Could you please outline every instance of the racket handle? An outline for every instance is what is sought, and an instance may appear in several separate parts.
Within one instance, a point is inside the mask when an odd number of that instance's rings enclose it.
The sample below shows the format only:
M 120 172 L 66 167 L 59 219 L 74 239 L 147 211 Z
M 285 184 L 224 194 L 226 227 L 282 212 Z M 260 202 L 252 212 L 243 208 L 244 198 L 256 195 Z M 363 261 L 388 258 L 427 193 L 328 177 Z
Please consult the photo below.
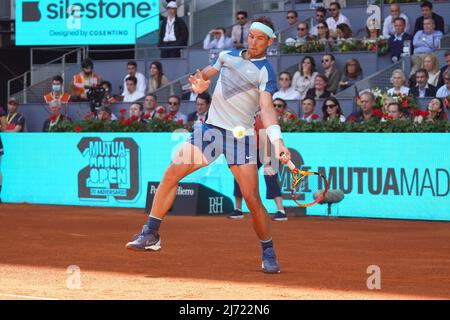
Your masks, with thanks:
M 286 164 L 291 171 L 292 169 L 292 171 L 296 169 L 296 167 L 290 159 Z M 280 157 L 284 159 L 286 159 L 286 156 L 283 151 L 281 154 L 280 152 Z

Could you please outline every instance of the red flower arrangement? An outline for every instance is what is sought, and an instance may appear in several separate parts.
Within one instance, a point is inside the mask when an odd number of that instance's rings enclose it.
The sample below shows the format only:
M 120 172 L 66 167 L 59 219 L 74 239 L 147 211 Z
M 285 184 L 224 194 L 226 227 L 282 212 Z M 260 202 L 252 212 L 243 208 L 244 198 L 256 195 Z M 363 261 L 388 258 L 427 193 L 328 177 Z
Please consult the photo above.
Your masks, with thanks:
M 178 124 L 183 125 L 183 121 L 184 120 L 181 119 L 177 120 Z
M 136 117 L 138 116 L 132 115 L 129 120 L 131 121 L 129 122 L 134 122 L 138 120 L 140 118 Z
M 80 127 L 78 126 L 76 126 L 74 130 L 76 133 L 80 133 L 82 131 Z
M 161 114 L 165 112 L 165 108 L 162 106 L 158 106 L 156 109 L 156 113 L 157 113 Z
M 312 120 L 316 120 L 319 119 L 319 115 L 315 114 L 312 114 L 311 117 Z
M 373 109 L 372 114 L 373 116 L 382 117 L 383 117 L 383 114 L 381 110 L 379 109 Z
M 58 117 L 58 115 L 52 114 L 49 118 L 49 119 L 51 122 L 55 121 Z
M 143 117 L 145 119 L 150 119 L 150 114 L 149 113 L 145 113 Z
M 125 114 L 126 113 L 126 109 L 125 108 L 121 108 L 119 111 L 120 114 Z

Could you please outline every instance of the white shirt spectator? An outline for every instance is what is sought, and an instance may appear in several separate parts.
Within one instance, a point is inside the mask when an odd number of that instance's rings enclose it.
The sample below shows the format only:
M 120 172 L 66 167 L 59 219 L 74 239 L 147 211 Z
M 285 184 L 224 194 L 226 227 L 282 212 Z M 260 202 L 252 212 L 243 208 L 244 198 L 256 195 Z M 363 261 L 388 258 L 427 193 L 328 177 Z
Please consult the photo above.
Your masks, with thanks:
M 436 97 L 439 98 L 445 98 L 449 96 L 450 95 L 450 91 L 446 84 L 445 84 L 439 88 L 436 94 Z
M 145 92 L 147 87 L 147 80 L 143 74 L 139 72 L 136 72 L 135 77 L 137 78 L 137 82 L 136 87 L 138 92 Z M 126 84 L 126 78 L 130 77 L 129 76 L 128 73 L 124 78 L 124 82 L 123 86 L 124 90 L 122 94 L 124 96 L 127 94 L 129 94 Z
M 125 94 L 124 97 L 123 102 L 134 102 L 141 98 L 143 98 L 145 95 L 145 93 L 137 90 L 135 92 L 131 94 L 129 93 Z
M 403 94 L 408 95 L 409 93 L 409 89 L 410 91 L 409 87 L 403 86 L 400 89 L 400 94 Z M 393 95 L 396 94 L 395 89 L 396 88 L 392 88 L 387 91 L 388 96 L 389 95 Z
M 395 35 L 396 31 L 395 32 L 394 22 L 391 15 L 390 15 L 386 17 L 383 24 L 383 28 L 382 35 L 385 37 L 390 37 L 391 35 Z M 404 19 L 405 19 L 406 24 L 405 27 L 405 32 L 408 33 L 410 29 L 410 26 L 408 18 L 404 13 L 400 13 L 400 17 Z
M 331 32 L 336 32 L 336 28 L 338 24 L 344 23 L 351 27 L 351 25 L 347 17 L 340 13 L 337 21 L 332 17 L 327 18 L 326 21 L 327 24 L 330 31 Z
M 300 95 L 298 91 L 294 88 L 292 86 L 285 90 L 281 89 L 273 94 L 273 99 L 280 98 L 284 100 L 300 100 Z
M 298 91 L 300 95 L 300 99 L 304 98 L 308 90 L 314 87 L 314 85 L 315 79 L 318 73 L 319 72 L 314 72 L 311 76 L 307 77 L 300 74 L 300 71 L 296 71 L 294 74 L 292 82 L 292 87 L 293 87 Z

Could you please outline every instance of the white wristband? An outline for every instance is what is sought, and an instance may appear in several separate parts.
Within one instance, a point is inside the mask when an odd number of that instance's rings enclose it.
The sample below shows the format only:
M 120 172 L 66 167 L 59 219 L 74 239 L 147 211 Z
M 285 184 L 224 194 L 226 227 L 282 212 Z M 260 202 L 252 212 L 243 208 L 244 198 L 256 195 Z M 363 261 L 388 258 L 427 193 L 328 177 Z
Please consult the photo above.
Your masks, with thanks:
M 272 125 L 268 127 L 267 126 L 266 131 L 267 135 L 272 143 L 277 140 L 282 139 L 281 130 L 280 126 L 278 125 Z

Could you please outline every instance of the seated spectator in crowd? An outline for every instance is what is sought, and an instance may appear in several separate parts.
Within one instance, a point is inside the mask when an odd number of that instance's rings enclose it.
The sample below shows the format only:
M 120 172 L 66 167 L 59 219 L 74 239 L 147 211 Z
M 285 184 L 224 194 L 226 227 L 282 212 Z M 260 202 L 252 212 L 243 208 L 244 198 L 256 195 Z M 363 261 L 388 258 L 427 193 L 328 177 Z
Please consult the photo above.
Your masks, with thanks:
M 434 54 L 428 54 L 423 57 L 423 67 L 428 73 L 429 78 L 428 79 L 428 83 L 436 87 L 437 87 L 439 80 L 440 72 L 438 59 L 436 55 Z
M 314 86 L 313 88 L 308 90 L 306 93 L 305 97 L 318 98 L 327 98 L 331 96 L 331 92 L 327 90 L 328 81 L 327 77 L 321 74 L 318 74 L 315 79 Z
M 208 117 L 208 113 L 212 98 L 211 97 L 209 93 L 205 92 L 204 92 L 200 94 L 199 94 L 196 99 L 196 109 L 193 113 L 189 114 L 187 121 L 190 122 L 200 122 L 204 123 L 207 119 Z
M 414 35 L 413 40 L 414 54 L 433 53 L 435 49 L 439 48 L 441 37 L 442 39 L 443 33 L 440 31 L 435 31 L 435 21 L 431 18 L 426 18 L 423 23 L 424 29 L 419 31 Z
M 64 91 L 63 82 L 63 78 L 59 75 L 57 75 L 53 77 L 52 82 L 52 88 L 51 92 L 44 96 L 44 99 L 47 104 L 51 103 L 54 100 L 58 100 L 62 103 L 68 103 L 71 97 L 69 93 L 62 92 Z
M 287 110 L 287 104 L 285 100 L 281 98 L 277 98 L 273 100 L 274 109 L 275 108 L 278 120 L 281 123 L 286 123 L 293 120 L 297 118 L 297 117 L 294 112 L 290 111 Z
M 147 80 L 143 74 L 137 71 L 137 62 L 135 61 L 129 61 L 127 64 L 127 74 L 124 78 L 123 83 L 124 90 L 122 94 L 124 96 L 131 93 L 128 92 L 128 90 L 126 84 L 126 80 L 129 76 L 133 76 L 136 77 L 137 81 L 136 90 L 139 92 L 145 92 L 147 87 Z
M 335 59 L 334 55 L 330 54 L 325 54 L 322 59 L 322 66 L 324 70 L 324 73 L 328 80 L 328 83 L 327 90 L 334 94 L 335 94 L 338 88 L 341 77 L 341 73 L 335 66 Z
M 363 76 L 362 69 L 358 60 L 353 58 L 347 61 L 344 68 L 344 74 L 343 74 L 339 83 L 339 88 L 340 90 L 344 90 L 349 87 L 353 85 L 357 82 L 361 80 L 362 80 Z
M 81 67 L 82 71 L 79 73 L 74 75 L 72 80 L 71 87 L 72 95 L 72 100 L 79 101 L 88 101 L 87 94 L 88 90 L 99 85 L 101 81 L 101 77 L 97 74 L 93 72 L 94 66 L 93 62 L 89 59 L 82 60 Z
M 316 100 L 312 97 L 307 95 L 302 101 L 301 103 L 302 115 L 300 119 L 307 122 L 315 122 L 320 121 L 320 117 L 315 112 Z
M 325 22 L 320 22 L 317 26 L 318 33 L 316 39 L 317 40 L 321 42 L 332 43 L 333 41 L 330 35 L 329 29 L 327 23 Z
M 179 111 L 181 104 L 181 98 L 175 95 L 173 95 L 169 97 L 168 106 L 169 112 L 167 115 L 168 119 L 173 120 L 171 121 L 179 122 L 183 124 L 187 124 L 187 115 Z
M 413 96 L 421 98 L 428 97 L 435 97 L 437 90 L 435 86 L 429 84 L 428 81 L 428 72 L 424 69 L 419 69 L 416 73 L 415 77 L 416 81 L 416 85 L 410 89 L 410 92 Z
M 334 38 L 338 37 L 336 33 L 337 25 L 344 23 L 351 27 L 351 25 L 347 17 L 342 14 L 341 11 L 341 5 L 337 2 L 331 2 L 330 7 L 329 11 L 331 12 L 331 17 L 327 18 L 326 21 L 327 24 L 330 32 L 330 36 Z
M 24 132 L 26 127 L 25 120 L 25 118 L 19 113 L 17 113 L 17 111 L 19 104 L 17 100 L 13 97 L 11 97 L 8 101 L 7 111 L 8 111 L 6 119 L 7 123 L 5 132 Z
M 418 17 L 415 22 L 415 25 L 413 34 L 416 34 L 420 30 L 424 30 L 425 28 L 425 20 L 428 19 L 432 18 L 434 20 L 435 26 L 435 30 L 440 31 L 442 34 L 446 31 L 444 29 L 445 25 L 444 20 L 441 16 L 437 14 L 432 11 L 433 7 L 432 3 L 428 1 L 424 1 L 420 4 L 422 15 L 423 16 Z
M 112 104 L 117 102 L 117 101 L 112 92 L 112 86 L 111 82 L 105 80 L 100 83 L 100 84 L 103 88 L 105 90 L 105 94 L 103 100 L 103 104 L 108 105 Z M 126 83 L 125 84 L 126 86 Z
M 50 117 L 44 122 L 43 127 L 43 132 L 48 132 L 52 131 L 55 126 L 66 120 L 71 121 L 69 117 L 67 117 L 60 113 L 62 109 L 61 102 L 57 100 L 55 100 L 51 102 L 49 107 L 50 111 Z
M 352 37 L 352 31 L 350 27 L 346 24 L 344 23 L 342 23 L 337 25 L 336 34 L 337 35 L 336 39 L 339 40 L 343 40 L 348 39 Z
M 310 35 L 309 31 L 309 27 L 308 23 L 304 22 L 302 22 L 298 24 L 297 29 L 296 42 L 307 42 L 313 40 L 315 39 Z
M 393 85 L 393 88 L 392 88 L 387 91 L 388 95 L 394 96 L 395 95 L 408 95 L 410 90 L 409 87 L 405 86 L 405 85 L 407 81 L 406 76 L 403 71 L 404 70 L 398 69 L 397 69 L 393 71 L 393 72 L 390 80 Z
M 296 30 L 296 28 L 298 24 L 297 17 L 298 19 L 298 13 L 294 10 L 289 10 L 287 13 L 286 19 L 287 21 L 287 28 L 291 28 L 287 31 L 286 38 L 291 37 L 291 38 L 295 38 L 297 33 Z
M 113 117 L 112 111 L 110 106 L 102 105 L 98 110 L 97 115 L 97 119 L 100 121 L 113 121 Z
M 307 91 L 315 86 L 314 85 L 315 79 L 318 74 L 316 70 L 316 66 L 314 58 L 311 56 L 304 56 L 299 66 L 299 70 L 295 72 L 293 77 L 292 86 L 299 94 L 302 100 L 305 96 Z
M 446 97 L 450 96 L 450 69 L 448 69 L 443 73 L 443 77 L 445 84 L 438 88 L 436 95 L 437 98 L 448 98 Z
M 398 102 L 391 102 L 387 107 L 387 113 L 388 119 L 395 121 L 400 121 L 409 120 L 405 113 L 402 110 L 402 108 Z M 382 119 L 381 121 L 383 122 L 387 120 Z
M 123 96 L 123 102 L 132 102 L 136 101 L 145 96 L 145 93 L 137 90 L 137 78 L 133 76 L 129 76 L 126 80 L 127 93 Z
M 388 97 L 384 97 L 382 106 L 381 108 L 382 114 L 388 114 L 388 107 L 390 103 L 398 102 L 396 101 L 398 100 L 393 97 L 387 96 Z
M 444 78 L 443 77 L 444 73 L 446 70 L 450 70 L 450 50 L 446 50 L 445 54 L 444 52 L 444 57 L 446 64 L 440 70 L 440 75 L 438 85 L 440 87 L 445 84 Z
M 279 78 L 278 76 L 279 84 L 278 86 L 279 90 L 273 94 L 273 99 L 277 98 L 281 98 L 285 100 L 300 100 L 300 95 L 298 91 L 291 85 L 291 76 L 289 72 L 284 71 L 284 72 L 279 73 Z
M 380 121 L 380 116 L 377 116 L 374 112 L 375 96 L 370 92 L 366 91 L 360 94 L 361 110 L 353 113 L 347 117 L 347 122 L 365 123 L 369 121 Z
M 163 71 L 163 67 L 160 61 L 154 61 L 151 63 L 150 70 L 150 76 L 148 86 L 148 93 L 152 93 L 156 91 L 158 89 L 168 84 L 169 84 L 169 82 L 168 78 L 164 75 Z
M 429 103 L 428 106 L 428 110 L 429 114 L 426 120 L 428 121 L 447 120 L 448 120 L 448 118 L 444 104 L 442 100 L 437 98 L 433 98 Z
M 380 27 L 380 25 L 377 19 L 371 19 L 366 27 L 366 38 L 368 39 L 377 40 L 380 36 L 381 32 Z
M 145 124 L 148 122 L 143 118 L 144 114 L 144 106 L 140 103 L 134 102 L 136 103 L 132 103 L 129 108 L 129 119 L 133 122 L 139 122 Z
M 231 37 L 227 37 L 225 28 L 217 28 L 209 31 L 205 38 L 203 42 L 203 49 L 207 50 L 214 49 L 228 49 L 233 47 L 233 40 Z
M 315 24 L 311 26 L 311 28 L 310 32 L 312 36 L 317 37 L 318 35 L 318 25 L 321 23 L 325 23 L 326 13 L 326 9 L 323 7 L 319 7 L 317 8 L 316 8 L 314 20 L 315 20 Z
M 162 19 L 160 23 L 158 45 L 161 49 L 161 58 L 179 58 L 181 55 L 181 47 L 187 46 L 189 37 L 189 31 L 187 26 L 183 19 L 177 16 L 177 1 L 170 1 L 167 5 L 167 16 Z M 174 47 L 176 48 L 169 48 Z
M 241 49 L 247 46 L 247 39 L 251 23 L 248 19 L 248 13 L 245 11 L 240 11 L 236 13 L 236 19 L 238 23 L 232 27 L 232 34 L 231 38 L 233 39 L 234 47 L 237 49 Z
M 150 93 L 145 96 L 144 103 L 145 112 L 143 117 L 146 119 L 151 119 L 155 117 L 157 104 L 157 96 L 154 94 Z
M 323 121 L 335 121 L 344 122 L 347 120 L 346 119 L 341 108 L 339 101 L 334 97 L 329 97 L 325 99 L 323 103 L 322 108 Z
M 399 4 L 394 3 L 390 5 L 390 15 L 388 16 L 384 19 L 382 35 L 386 38 L 388 38 L 392 36 L 393 35 L 399 34 L 396 30 L 395 23 L 396 19 L 401 18 L 403 19 L 404 24 L 404 28 L 403 32 L 409 32 L 410 28 L 409 18 L 405 15 L 407 14 L 402 13 Z
M 395 62 L 400 59 L 403 55 L 404 45 L 405 41 L 412 41 L 412 36 L 405 31 L 405 21 L 402 17 L 394 19 L 394 27 L 395 29 L 393 35 L 390 36 L 389 41 L 389 50 L 391 57 L 392 61 Z M 411 48 L 409 48 L 409 52 L 411 52 Z

